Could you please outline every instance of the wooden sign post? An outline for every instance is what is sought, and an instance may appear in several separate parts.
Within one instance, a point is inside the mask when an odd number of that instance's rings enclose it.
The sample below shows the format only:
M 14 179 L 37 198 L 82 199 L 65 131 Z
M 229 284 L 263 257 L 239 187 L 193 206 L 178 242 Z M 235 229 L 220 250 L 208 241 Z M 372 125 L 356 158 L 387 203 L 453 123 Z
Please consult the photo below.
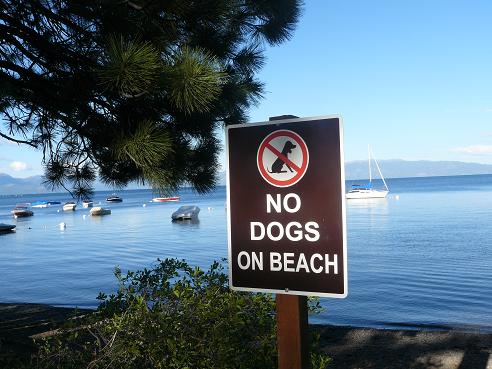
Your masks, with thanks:
M 310 364 L 308 318 L 307 297 L 294 295 L 276 294 L 276 300 L 277 322 L 277 335 L 278 369 L 310 369 Z M 270 117 L 269 121 L 288 119 L 295 119 L 300 117 L 289 115 L 282 115 L 284 116 Z
M 310 369 L 310 364 L 309 341 L 307 302 L 307 297 L 281 294 L 276 294 L 277 321 L 277 334 L 278 366 L 279 369 Z
M 229 248 L 229 283 L 232 290 L 276 293 L 277 308 L 279 369 L 308 369 L 310 361 L 308 335 L 307 295 L 338 298 L 344 298 L 347 294 L 347 266 L 345 210 L 345 191 L 341 119 L 337 116 L 306 118 L 295 118 L 283 116 L 268 122 L 227 126 L 226 132 L 228 240 Z

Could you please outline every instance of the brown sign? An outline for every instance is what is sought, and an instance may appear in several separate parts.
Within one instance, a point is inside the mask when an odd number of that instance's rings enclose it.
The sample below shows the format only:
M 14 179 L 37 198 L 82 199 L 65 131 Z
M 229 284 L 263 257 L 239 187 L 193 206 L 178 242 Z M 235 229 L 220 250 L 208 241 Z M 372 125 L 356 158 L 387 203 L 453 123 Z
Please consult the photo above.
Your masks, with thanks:
M 231 288 L 236 290 L 269 292 L 344 298 L 347 294 L 347 273 L 344 176 L 341 118 L 337 117 L 317 117 L 228 126 L 226 131 L 227 171 L 228 177 L 227 198 L 229 249 L 229 272 Z

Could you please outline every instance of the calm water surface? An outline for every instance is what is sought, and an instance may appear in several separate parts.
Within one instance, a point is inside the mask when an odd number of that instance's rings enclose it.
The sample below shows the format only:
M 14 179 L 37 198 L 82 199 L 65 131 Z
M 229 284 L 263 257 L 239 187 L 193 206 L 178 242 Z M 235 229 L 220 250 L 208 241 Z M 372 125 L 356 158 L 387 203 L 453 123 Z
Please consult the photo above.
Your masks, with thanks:
M 322 299 L 325 311 L 311 322 L 376 327 L 427 327 L 432 328 L 451 327 L 492 332 L 492 183 L 492 175 L 422 178 L 388 180 L 391 192 L 386 200 L 351 200 L 347 202 L 349 266 L 349 296 L 346 300 Z M 225 203 L 225 188 L 221 187 L 211 194 L 200 196 L 186 190 L 181 193 L 181 203 L 151 203 L 151 191 L 124 191 L 118 194 L 124 198 L 124 203 L 109 205 L 113 213 L 105 217 L 89 217 L 87 209 L 78 208 L 74 213 L 63 213 L 60 206 L 34 210 L 35 214 L 32 218 L 14 220 L 9 214 L 15 203 L 39 200 L 69 200 L 65 194 L 56 194 L 14 197 L 0 197 L 0 222 L 17 224 L 16 232 L 0 236 L 0 302 L 32 302 L 66 306 L 93 307 L 97 305 L 96 298 L 99 291 L 112 292 L 116 288 L 112 271 L 117 264 L 124 270 L 148 267 L 158 258 L 173 257 L 184 258 L 192 264 L 206 267 L 214 260 L 227 257 L 227 239 Z M 197 204 L 201 209 L 198 223 L 172 223 L 169 216 L 179 205 Z M 109 193 L 97 192 L 94 201 L 104 203 Z M 64 230 L 58 226 L 62 221 L 67 225 Z

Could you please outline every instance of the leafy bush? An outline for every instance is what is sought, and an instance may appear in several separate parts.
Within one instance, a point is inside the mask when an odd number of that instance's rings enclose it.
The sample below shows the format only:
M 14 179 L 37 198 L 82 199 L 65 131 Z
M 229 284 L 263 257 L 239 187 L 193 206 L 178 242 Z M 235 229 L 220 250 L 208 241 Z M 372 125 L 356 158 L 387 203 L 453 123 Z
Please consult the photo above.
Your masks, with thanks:
M 277 367 L 275 310 L 275 303 L 272 295 L 234 292 L 228 288 L 228 280 L 220 263 L 215 262 L 208 271 L 190 267 L 186 262 L 173 259 L 166 259 L 157 263 L 153 268 L 124 274 L 118 269 L 114 272 L 120 285 L 117 294 L 107 296 L 101 293 L 98 298 L 101 302 L 97 311 L 84 319 L 63 329 L 60 333 L 39 343 L 40 347 L 38 363 L 39 368 L 176 368 L 184 369 L 223 368 L 273 369 Z M 312 356 L 313 369 L 325 367 L 329 360 L 322 354 L 314 350 Z M 313 309 L 320 307 L 314 302 Z

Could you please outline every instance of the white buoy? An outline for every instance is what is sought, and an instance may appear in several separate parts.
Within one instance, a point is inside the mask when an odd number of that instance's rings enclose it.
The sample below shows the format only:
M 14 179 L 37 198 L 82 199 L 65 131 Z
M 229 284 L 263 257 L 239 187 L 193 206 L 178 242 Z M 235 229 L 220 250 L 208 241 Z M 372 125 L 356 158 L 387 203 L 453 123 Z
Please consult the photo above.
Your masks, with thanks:
M 82 216 L 84 220 L 85 218 L 86 220 L 86 215 L 85 214 Z
M 399 194 L 398 196 L 397 194 L 395 197 L 396 200 L 399 200 L 400 198 Z
M 148 205 L 144 203 L 142 206 L 145 207 Z
M 61 230 L 67 229 L 66 228 L 66 223 L 62 222 L 59 224 L 60 231 Z

